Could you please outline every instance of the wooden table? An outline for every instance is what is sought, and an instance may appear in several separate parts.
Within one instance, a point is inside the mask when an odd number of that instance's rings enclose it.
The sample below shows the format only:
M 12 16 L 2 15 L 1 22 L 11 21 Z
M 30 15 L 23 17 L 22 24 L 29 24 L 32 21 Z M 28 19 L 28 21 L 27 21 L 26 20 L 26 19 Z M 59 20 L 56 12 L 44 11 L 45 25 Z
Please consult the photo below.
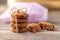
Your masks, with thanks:
M 16 33 L 10 32 L 10 25 L 8 24 L 6 24 L 2 22 L 0 22 L 0 40 L 60 40 L 60 10 L 51 10 L 53 11 L 49 11 L 49 15 L 48 19 L 49 17 L 48 22 L 54 23 L 53 24 L 55 25 L 56 29 L 56 31 L 54 32 L 41 32 L 33 33 L 29 32 L 23 33 Z

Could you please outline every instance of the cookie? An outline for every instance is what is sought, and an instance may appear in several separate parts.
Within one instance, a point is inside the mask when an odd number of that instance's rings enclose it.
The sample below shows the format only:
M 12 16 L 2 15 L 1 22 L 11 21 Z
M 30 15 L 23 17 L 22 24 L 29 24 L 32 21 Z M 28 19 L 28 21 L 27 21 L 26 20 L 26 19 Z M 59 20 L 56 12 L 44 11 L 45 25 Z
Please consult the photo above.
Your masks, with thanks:
M 22 33 L 27 31 L 27 28 L 20 28 L 16 29 L 16 27 L 11 27 L 11 31 L 16 33 L 19 32 L 17 33 Z
M 19 22 L 28 22 L 28 19 L 19 19 L 11 18 L 10 21 L 11 22 L 15 23 L 16 21 Z
M 28 14 L 26 13 L 22 13 L 18 12 L 16 13 L 11 13 L 11 16 L 15 18 L 16 17 L 21 19 L 26 18 L 28 18 Z
M 16 27 L 11 27 L 10 30 L 11 32 L 15 32 L 16 34 Z
M 48 22 L 39 22 L 38 24 L 40 25 L 41 29 L 45 29 L 44 28 Z
M 27 28 L 20 28 L 19 32 L 22 33 L 27 31 Z
M 29 24 L 28 25 L 28 30 L 35 33 L 36 32 L 42 31 L 41 30 L 41 29 L 38 23 L 31 23 Z
M 39 24 L 42 30 L 54 31 L 55 29 L 54 25 L 52 23 L 44 22 L 39 22 Z
M 27 27 L 27 23 L 19 23 L 21 24 L 17 23 L 18 24 L 14 23 L 10 23 L 11 27 L 16 27 L 17 24 L 17 27 Z
M 55 29 L 54 25 L 50 23 L 47 23 L 45 28 L 50 31 L 54 31 Z

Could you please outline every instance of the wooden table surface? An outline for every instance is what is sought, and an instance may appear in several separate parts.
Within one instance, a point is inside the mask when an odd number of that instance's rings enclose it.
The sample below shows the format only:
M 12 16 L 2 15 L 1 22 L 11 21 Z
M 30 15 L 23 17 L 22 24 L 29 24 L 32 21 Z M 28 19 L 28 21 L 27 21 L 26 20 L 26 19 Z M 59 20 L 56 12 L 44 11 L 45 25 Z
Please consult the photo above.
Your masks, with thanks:
M 54 24 L 56 28 L 56 31 L 54 32 L 41 32 L 33 33 L 29 32 L 23 33 L 16 33 L 10 32 L 10 25 L 8 24 L 6 24 L 0 21 L 0 40 L 60 40 L 60 10 L 51 10 L 53 11 L 49 11 L 48 18 L 48 22 L 50 22 Z

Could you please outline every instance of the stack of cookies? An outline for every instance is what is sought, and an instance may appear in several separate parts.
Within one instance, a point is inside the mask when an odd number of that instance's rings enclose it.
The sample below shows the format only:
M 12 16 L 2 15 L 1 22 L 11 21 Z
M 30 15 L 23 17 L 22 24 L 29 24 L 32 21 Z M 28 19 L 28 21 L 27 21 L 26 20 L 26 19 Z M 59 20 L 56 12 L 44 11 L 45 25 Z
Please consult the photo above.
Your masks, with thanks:
M 27 30 L 28 18 L 28 14 L 25 12 L 20 12 L 20 10 L 17 10 L 11 13 L 10 25 L 11 23 L 11 30 L 12 32 L 16 32 L 21 33 L 22 32 L 26 32 Z

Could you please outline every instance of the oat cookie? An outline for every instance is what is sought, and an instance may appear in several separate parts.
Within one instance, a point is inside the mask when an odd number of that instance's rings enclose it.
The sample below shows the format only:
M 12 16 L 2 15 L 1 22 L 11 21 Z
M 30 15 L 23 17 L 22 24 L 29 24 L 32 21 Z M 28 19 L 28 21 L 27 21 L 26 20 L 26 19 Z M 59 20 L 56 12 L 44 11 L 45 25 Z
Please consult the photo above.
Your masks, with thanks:
M 41 30 L 41 29 L 38 23 L 31 23 L 29 24 L 28 25 L 28 30 L 35 33 L 36 32 L 42 31 Z
M 42 30 L 54 31 L 55 29 L 54 25 L 52 23 L 44 22 L 40 22 L 37 24 L 39 24 Z

